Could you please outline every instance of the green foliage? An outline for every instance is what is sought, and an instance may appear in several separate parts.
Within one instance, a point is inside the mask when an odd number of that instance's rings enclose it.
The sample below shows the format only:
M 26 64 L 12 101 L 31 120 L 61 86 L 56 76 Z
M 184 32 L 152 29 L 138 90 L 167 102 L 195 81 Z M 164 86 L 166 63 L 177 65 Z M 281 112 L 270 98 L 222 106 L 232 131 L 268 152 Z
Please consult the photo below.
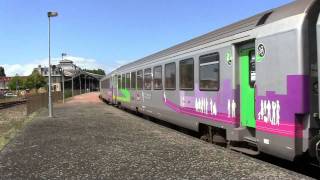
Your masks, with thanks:
M 8 85 L 9 89 L 13 90 L 20 89 L 18 90 L 27 89 L 38 89 L 42 87 L 45 87 L 47 83 L 46 82 L 45 78 L 41 75 L 40 75 L 38 71 L 34 70 L 36 71 L 31 72 L 33 73 L 27 77 L 24 77 L 16 76 L 12 78 Z M 17 87 L 18 85 L 18 89 Z
M 25 82 L 25 86 L 27 89 L 31 89 L 35 88 L 38 89 L 42 87 L 45 87 L 46 86 L 46 82 L 45 78 L 41 75 L 40 75 L 38 71 L 34 70 L 36 71 L 33 71 L 31 75 L 26 78 Z
M 16 76 L 12 78 L 8 84 L 8 86 L 10 90 L 13 90 L 20 89 L 18 90 L 25 89 L 24 83 L 24 79 L 23 78 L 19 76 Z
M 6 77 L 5 71 L 3 67 L 0 66 L 0 77 Z
M 84 69 L 84 71 L 95 74 L 101 75 L 105 75 L 105 71 L 102 69 L 94 69 L 92 70 Z

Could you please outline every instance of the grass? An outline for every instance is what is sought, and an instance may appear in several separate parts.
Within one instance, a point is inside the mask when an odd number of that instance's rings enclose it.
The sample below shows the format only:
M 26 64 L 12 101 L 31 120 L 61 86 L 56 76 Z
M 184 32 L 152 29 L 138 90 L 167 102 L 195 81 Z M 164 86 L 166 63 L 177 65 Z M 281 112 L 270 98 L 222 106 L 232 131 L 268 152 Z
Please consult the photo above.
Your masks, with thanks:
M 35 118 L 35 116 L 39 114 L 38 110 L 37 112 L 35 112 L 26 117 L 24 117 L 18 120 L 13 120 L 9 121 L 5 124 L 1 124 L 2 127 L 0 131 L 0 151 L 20 132 L 23 128 Z

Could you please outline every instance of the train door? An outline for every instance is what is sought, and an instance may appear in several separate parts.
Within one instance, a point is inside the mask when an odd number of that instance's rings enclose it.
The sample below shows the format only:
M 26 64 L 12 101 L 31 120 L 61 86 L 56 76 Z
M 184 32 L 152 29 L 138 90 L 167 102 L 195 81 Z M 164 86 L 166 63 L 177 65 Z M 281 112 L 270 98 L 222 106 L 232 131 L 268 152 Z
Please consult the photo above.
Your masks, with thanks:
M 256 128 L 255 111 L 255 81 L 256 77 L 255 64 L 255 49 L 250 47 L 251 48 L 245 47 L 247 48 L 240 48 L 240 102 L 240 117 L 241 125 L 244 127 Z

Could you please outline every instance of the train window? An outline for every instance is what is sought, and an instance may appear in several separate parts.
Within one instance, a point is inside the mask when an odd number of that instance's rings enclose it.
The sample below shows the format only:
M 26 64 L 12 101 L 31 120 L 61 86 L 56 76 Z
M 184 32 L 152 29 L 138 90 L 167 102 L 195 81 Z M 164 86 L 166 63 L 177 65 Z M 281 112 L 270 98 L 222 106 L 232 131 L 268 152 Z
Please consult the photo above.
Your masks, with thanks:
M 125 74 L 122 74 L 122 88 L 125 89 Z
M 147 68 L 149 69 L 145 69 L 144 72 L 144 89 L 147 90 L 151 90 L 152 76 L 151 72 L 151 68 Z
M 218 91 L 219 89 L 219 70 L 219 53 L 214 53 L 205 55 L 199 57 L 199 72 L 200 90 L 209 91 Z
M 175 90 L 176 88 L 176 63 L 174 62 L 172 63 L 166 64 L 165 67 L 165 89 L 168 90 Z
M 107 89 L 105 82 L 107 80 L 103 80 L 102 79 L 101 84 L 102 89 Z
M 107 89 L 111 88 L 110 87 L 110 80 L 108 77 L 105 81 L 104 80 L 102 85 Z
M 249 54 L 249 79 L 250 87 L 253 88 L 254 88 L 254 87 L 256 80 L 256 74 L 255 59 L 256 61 L 255 55 L 255 51 L 253 50 L 254 51 L 250 51 Z
M 180 61 L 179 72 L 180 89 L 185 90 L 193 90 L 194 88 L 194 62 L 193 58 L 191 58 L 184 60 Z
M 130 73 L 127 73 L 126 76 L 126 88 L 129 89 L 130 89 Z
M 136 72 L 131 72 L 131 89 L 134 89 L 135 91 L 136 87 Z
M 108 78 L 107 81 L 107 87 L 109 90 L 110 86 L 110 78 Z
M 143 72 L 144 71 L 141 70 L 137 71 L 137 88 L 138 90 L 142 90 L 143 88 Z
M 118 78 L 118 89 L 122 89 L 121 84 L 121 75 L 119 75 Z
M 113 78 L 112 83 L 113 87 L 117 87 L 117 76 L 113 76 Z
M 156 66 L 158 67 L 154 67 L 154 82 L 153 80 L 154 85 L 154 89 L 157 90 L 162 90 L 162 66 Z

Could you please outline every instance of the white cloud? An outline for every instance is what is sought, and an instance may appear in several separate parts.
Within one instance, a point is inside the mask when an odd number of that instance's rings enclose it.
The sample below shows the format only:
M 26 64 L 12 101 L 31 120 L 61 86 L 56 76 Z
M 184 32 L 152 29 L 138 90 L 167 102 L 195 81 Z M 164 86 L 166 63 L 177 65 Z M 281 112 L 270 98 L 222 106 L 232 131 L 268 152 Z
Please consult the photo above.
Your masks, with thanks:
M 117 60 L 119 61 L 115 61 L 115 63 L 111 66 L 110 66 L 106 69 L 108 73 L 111 72 L 116 69 L 123 65 L 124 65 L 132 61 L 124 60 Z
M 44 59 L 37 60 L 29 63 L 23 64 L 0 64 L 0 66 L 4 67 L 6 75 L 9 76 L 15 76 L 16 74 L 24 76 L 27 76 L 31 74 L 34 68 L 38 67 L 38 65 L 44 66 L 48 67 L 48 58 L 42 58 Z M 82 57 L 68 56 L 67 56 L 63 58 L 70 60 L 71 60 L 78 66 L 82 68 L 89 69 L 96 69 L 100 68 L 101 69 L 105 69 L 103 65 L 100 64 L 94 59 Z M 60 58 L 51 58 L 51 64 L 58 64 L 58 62 L 62 59 Z
M 0 66 L 4 67 L 6 75 L 9 76 L 15 76 L 16 74 L 24 76 L 30 75 L 32 71 L 36 66 L 37 68 L 37 65 L 35 64 L 23 64 L 25 65 L 17 64 L 1 64 Z
M 76 65 L 83 69 L 99 69 L 97 68 L 103 69 L 108 73 L 120 67 L 121 66 L 131 62 L 130 60 L 119 60 L 114 62 L 107 65 L 102 64 L 100 63 L 95 59 L 82 57 L 70 56 L 65 56 L 64 59 L 72 60 Z M 0 66 L 3 66 L 5 70 L 6 75 L 9 76 L 14 76 L 17 74 L 23 76 L 27 76 L 31 74 L 34 68 L 38 67 L 38 65 L 40 65 L 44 67 L 48 67 L 48 58 L 45 58 L 37 60 L 33 61 L 28 62 L 30 63 L 20 64 L 0 64 Z M 51 64 L 56 65 L 54 64 L 58 64 L 61 59 L 61 57 L 57 58 L 53 57 L 55 58 L 51 58 Z

